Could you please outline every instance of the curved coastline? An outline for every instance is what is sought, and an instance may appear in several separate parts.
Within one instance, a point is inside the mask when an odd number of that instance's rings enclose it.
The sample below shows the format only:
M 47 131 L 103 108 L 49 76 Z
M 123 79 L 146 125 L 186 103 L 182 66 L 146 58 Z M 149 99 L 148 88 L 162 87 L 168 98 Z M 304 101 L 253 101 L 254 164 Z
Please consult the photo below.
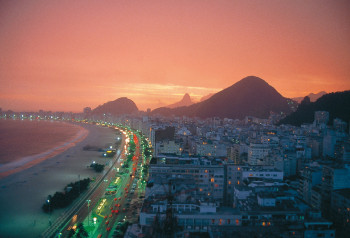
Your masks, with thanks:
M 58 218 L 64 209 L 55 210 L 51 215 L 44 213 L 41 208 L 42 204 L 46 201 L 48 195 L 52 195 L 57 191 L 61 191 L 66 185 L 79 179 L 92 178 L 100 175 L 89 167 L 92 161 L 96 161 L 99 163 L 106 163 L 109 159 L 102 156 L 101 152 L 95 151 L 87 151 L 83 149 L 85 145 L 92 145 L 100 147 L 106 147 L 115 143 L 115 131 L 110 128 L 87 124 L 80 124 L 72 123 L 89 131 L 86 138 L 73 142 L 69 140 L 74 146 L 68 148 L 63 151 L 28 168 L 0 179 L 0 209 L 5 216 L 0 216 L 0 237 L 41 237 L 42 232 L 49 226 L 49 219 L 54 220 Z
M 88 136 L 89 132 L 88 130 L 78 125 L 73 125 L 80 128 L 78 132 L 73 138 L 68 138 L 68 141 L 61 143 L 55 147 L 41 153 L 35 155 L 29 156 L 24 157 L 18 160 L 0 166 L 0 179 L 10 175 L 21 171 L 29 168 L 57 155 L 62 153 L 68 149 L 75 146 L 78 143 L 84 140 Z

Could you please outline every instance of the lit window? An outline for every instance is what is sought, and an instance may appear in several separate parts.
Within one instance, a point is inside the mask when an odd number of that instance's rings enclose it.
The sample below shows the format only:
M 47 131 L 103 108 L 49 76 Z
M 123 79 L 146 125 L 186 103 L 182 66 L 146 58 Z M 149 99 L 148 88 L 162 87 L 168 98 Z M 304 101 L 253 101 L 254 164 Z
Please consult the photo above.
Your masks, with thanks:
M 222 219 L 219 219 L 219 225 L 222 225 Z
M 214 182 L 214 178 L 210 178 L 212 179 L 209 181 Z
M 237 182 L 238 186 L 240 183 L 239 179 Z
M 238 224 L 239 226 L 239 220 L 237 219 L 235 221 L 237 226 Z
M 262 226 L 266 226 L 266 222 L 262 222 Z
M 228 181 L 229 186 L 231 183 L 231 181 Z

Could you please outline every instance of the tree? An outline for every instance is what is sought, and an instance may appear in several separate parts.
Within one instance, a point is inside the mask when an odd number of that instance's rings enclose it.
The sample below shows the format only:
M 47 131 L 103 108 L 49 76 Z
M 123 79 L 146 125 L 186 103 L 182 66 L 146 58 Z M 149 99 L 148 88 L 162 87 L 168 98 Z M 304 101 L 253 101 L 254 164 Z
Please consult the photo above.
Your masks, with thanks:
M 68 238 L 70 238 L 74 236 L 75 234 L 75 230 L 74 229 L 70 229 L 69 233 L 68 234 Z
M 77 233 L 76 237 L 79 238 L 87 238 L 88 236 L 88 234 L 84 227 L 83 223 L 79 223 L 77 227 L 78 232 Z

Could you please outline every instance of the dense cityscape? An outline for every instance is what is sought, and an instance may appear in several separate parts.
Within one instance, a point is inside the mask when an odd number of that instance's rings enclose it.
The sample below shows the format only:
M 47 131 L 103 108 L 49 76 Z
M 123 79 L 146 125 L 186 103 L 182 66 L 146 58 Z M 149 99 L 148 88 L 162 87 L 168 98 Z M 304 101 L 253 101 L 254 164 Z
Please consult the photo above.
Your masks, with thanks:
M 76 0 L 72 1 L 29 0 L 0 1 L 0 238 L 321 238 L 350 238 L 350 0 L 289 1 L 273 0 L 179 0 L 115 1 Z
M 101 190 L 111 191 L 114 202 L 103 192 L 96 197 L 89 216 L 92 224 L 97 212 L 107 214 L 103 222 L 108 223 L 109 211 L 104 213 L 99 210 L 107 198 L 107 207 L 116 205 L 116 209 L 112 208 L 112 213 L 120 213 L 110 227 L 102 223 L 101 227 L 117 237 L 154 237 L 336 237 L 345 237 L 349 231 L 350 207 L 350 146 L 348 124 L 340 119 L 334 119 L 330 127 L 328 111 L 315 111 L 313 123 L 298 126 L 285 125 L 277 126 L 273 123 L 280 118 L 273 113 L 267 120 L 248 116 L 241 120 L 213 118 L 203 119 L 196 118 L 152 116 L 145 112 L 134 115 L 124 115 L 115 117 L 110 114 L 92 116 L 90 108 L 85 108 L 83 113 L 55 113 L 42 111 L 38 113 L 20 113 L 2 112 L 2 116 L 8 119 L 61 120 L 94 124 L 118 128 L 120 139 L 124 132 L 123 143 L 129 159 L 124 158 L 127 169 L 120 165 L 124 159 L 117 154 L 120 170 L 109 176 L 111 184 Z M 121 233 L 120 228 L 127 217 L 129 226 Z M 85 224 L 91 233 L 98 235 L 102 230 L 91 229 Z M 139 151 L 140 145 L 137 138 L 142 138 L 142 155 Z M 134 145 L 130 147 L 130 139 Z M 90 219 L 84 218 L 85 223 Z

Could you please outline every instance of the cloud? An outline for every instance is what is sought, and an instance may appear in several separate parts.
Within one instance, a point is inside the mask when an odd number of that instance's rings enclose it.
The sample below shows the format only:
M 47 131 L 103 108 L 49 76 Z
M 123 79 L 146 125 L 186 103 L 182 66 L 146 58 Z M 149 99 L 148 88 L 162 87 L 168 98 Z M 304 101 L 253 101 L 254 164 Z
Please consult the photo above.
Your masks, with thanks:
M 221 90 L 220 88 L 210 88 L 194 86 L 189 86 L 170 84 L 161 84 L 149 83 L 151 84 L 143 83 L 123 83 L 116 86 L 99 86 L 108 89 L 110 95 L 116 95 L 120 97 L 128 97 L 134 101 L 140 109 L 154 108 L 170 104 L 180 100 L 185 93 L 189 93 L 193 99 L 198 101 L 203 96 L 211 93 L 215 93 Z

